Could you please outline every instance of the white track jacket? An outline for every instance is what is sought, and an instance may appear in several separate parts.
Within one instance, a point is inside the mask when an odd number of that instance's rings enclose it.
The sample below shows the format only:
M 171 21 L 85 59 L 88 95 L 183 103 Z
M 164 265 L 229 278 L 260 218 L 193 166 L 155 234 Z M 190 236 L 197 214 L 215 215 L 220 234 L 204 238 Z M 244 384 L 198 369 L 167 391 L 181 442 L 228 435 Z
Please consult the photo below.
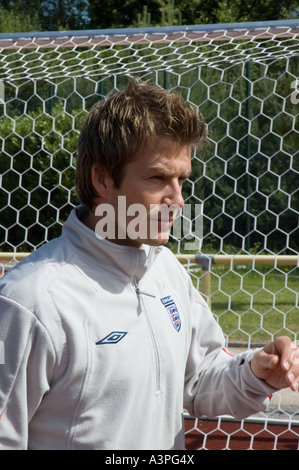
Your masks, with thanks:
M 225 351 L 223 334 L 203 299 L 193 286 L 189 276 L 173 254 L 166 247 L 154 247 L 142 249 L 121 246 L 100 239 L 78 219 L 78 208 L 71 212 L 60 237 L 48 243 L 11 270 L 0 280 L 0 340 L 4 343 L 5 354 L 4 363 L 0 365 L 0 449 L 95 449 L 184 449 L 183 408 L 195 417 L 228 414 L 240 419 L 266 408 L 272 389 L 253 375 L 250 367 L 251 351 L 232 357 Z

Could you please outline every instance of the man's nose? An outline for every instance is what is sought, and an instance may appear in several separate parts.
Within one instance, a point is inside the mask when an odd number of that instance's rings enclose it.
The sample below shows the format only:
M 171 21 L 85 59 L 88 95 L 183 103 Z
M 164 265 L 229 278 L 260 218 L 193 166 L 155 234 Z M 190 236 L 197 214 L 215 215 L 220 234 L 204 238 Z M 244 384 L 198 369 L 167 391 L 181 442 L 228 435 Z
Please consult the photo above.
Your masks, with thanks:
M 175 182 L 169 186 L 168 190 L 163 200 L 163 203 L 167 204 L 167 206 L 176 205 L 180 207 L 184 206 L 184 199 L 182 195 L 182 187 L 180 183 L 179 182 Z

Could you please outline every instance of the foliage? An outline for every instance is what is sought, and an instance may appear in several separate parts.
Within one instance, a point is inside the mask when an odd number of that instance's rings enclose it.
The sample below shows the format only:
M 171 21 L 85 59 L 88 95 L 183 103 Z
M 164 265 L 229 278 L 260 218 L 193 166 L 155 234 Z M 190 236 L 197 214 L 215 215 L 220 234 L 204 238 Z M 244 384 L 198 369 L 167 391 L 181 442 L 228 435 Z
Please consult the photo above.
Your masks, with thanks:
M 26 15 L 20 13 L 23 9 L 23 2 L 19 0 L 0 0 L 0 32 L 46 31 L 59 30 L 94 29 L 121 28 L 136 26 L 161 26 L 222 23 L 277 20 L 298 18 L 299 12 L 297 0 L 261 0 L 257 2 L 253 0 L 207 0 L 203 2 L 199 0 L 145 0 L 141 2 L 135 0 L 26 0 Z
M 141 26 L 167 26 L 179 24 L 189 25 L 190 24 L 206 24 L 256 21 L 279 20 L 285 18 L 293 19 L 299 16 L 298 5 L 297 0 L 262 0 L 258 2 L 251 0 L 207 0 L 203 2 L 199 0 L 146 0 L 140 3 L 135 0 L 126 0 L 124 3 L 119 0 L 110 0 L 104 4 L 100 0 L 91 2 L 89 6 L 90 26 L 94 28 L 123 27 L 127 27 L 138 24 Z
M 27 14 L 24 15 L 11 10 L 9 11 L 0 6 L 0 33 L 17 32 L 24 32 L 37 31 L 39 28 L 38 22 L 36 18 L 34 18 Z
M 185 197 L 197 196 L 192 202 L 204 201 L 205 244 L 215 251 L 232 249 L 240 250 L 245 239 L 248 252 L 255 246 L 265 247 L 265 239 L 269 250 L 281 253 L 287 245 L 294 251 L 298 251 L 297 222 L 295 209 L 299 204 L 295 168 L 296 139 L 294 112 L 289 100 L 284 100 L 291 92 L 290 83 L 298 74 L 294 58 L 289 58 L 288 73 L 281 74 L 279 60 L 267 66 L 249 61 L 245 64 L 235 64 L 226 69 L 210 66 L 198 66 L 198 56 L 190 45 L 178 44 L 176 52 L 166 50 L 164 45 L 156 45 L 150 54 L 144 45 L 136 45 L 136 53 L 133 57 L 130 49 L 117 45 L 117 57 L 127 64 L 145 55 L 148 62 L 155 61 L 160 57 L 173 65 L 172 72 L 158 71 L 153 72 L 162 86 L 176 89 L 203 113 L 209 129 L 209 142 L 194 161 L 192 179 L 194 187 L 185 187 Z M 116 70 L 115 51 L 107 50 L 102 55 L 106 55 L 101 65 L 92 51 L 83 51 L 80 60 L 72 56 L 72 51 L 63 51 L 63 57 L 73 69 L 82 67 L 82 59 L 88 61 L 89 70 L 94 66 L 99 72 L 97 89 L 86 83 L 83 78 L 77 81 L 78 99 L 67 79 L 60 84 L 53 83 L 57 96 L 50 99 L 53 89 L 36 81 L 36 95 L 26 90 L 31 85 L 20 82 L 15 98 L 7 106 L 5 116 L 0 117 L 0 174 L 2 178 L 2 190 L 0 194 L 1 220 L 1 238 L 5 243 L 21 247 L 38 244 L 58 234 L 71 202 L 76 200 L 73 188 L 74 162 L 78 132 L 84 113 L 83 109 L 89 109 L 97 94 L 103 96 L 114 87 L 113 78 L 107 75 Z M 0 0 L 0 32 L 38 30 L 99 28 L 228 22 L 273 20 L 298 16 L 297 3 L 292 0 L 233 1 L 229 0 L 148 0 L 141 3 L 136 0 L 114 0 L 89 2 L 84 0 L 27 0 L 25 16 L 20 14 L 22 1 L 18 0 Z M 11 56 L 6 73 L 12 68 L 15 80 L 23 71 L 22 57 L 16 53 L 16 57 Z M 48 64 L 60 68 L 60 51 L 51 51 L 47 56 Z M 189 67 L 182 75 L 177 63 L 177 52 L 189 60 Z M 66 96 L 73 96 L 64 102 L 58 100 L 58 88 Z M 215 55 L 214 46 L 204 45 L 208 54 Z M 129 77 L 118 75 L 118 88 Z M 41 66 L 40 59 L 32 54 L 36 69 Z M 7 227 L 15 227 L 7 239 Z M 209 229 L 213 220 L 213 236 Z M 245 47 L 255 47 L 253 41 Z
M 74 155 L 77 147 L 78 131 L 73 129 L 73 121 L 79 128 L 84 116 L 83 112 L 74 110 L 71 114 L 65 113 L 62 102 L 58 102 L 53 107 L 51 115 L 46 113 L 39 109 L 20 116 L 15 121 L 7 116 L 0 117 L 0 172 L 2 179 L 0 195 L 1 239 L 5 241 L 1 249 L 9 249 L 10 245 L 17 246 L 19 250 L 29 250 L 59 235 L 61 231 L 61 224 L 66 218 L 72 206 L 76 201 L 74 186 Z

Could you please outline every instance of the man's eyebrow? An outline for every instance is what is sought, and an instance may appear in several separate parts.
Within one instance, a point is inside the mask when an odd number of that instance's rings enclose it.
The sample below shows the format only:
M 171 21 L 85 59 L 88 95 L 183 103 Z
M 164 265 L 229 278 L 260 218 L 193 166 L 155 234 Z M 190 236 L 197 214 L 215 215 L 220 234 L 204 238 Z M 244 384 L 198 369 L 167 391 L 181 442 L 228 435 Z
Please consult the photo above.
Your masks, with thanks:
M 175 172 L 172 171 L 163 166 L 154 166 L 148 169 L 151 174 L 154 174 L 166 176 L 172 176 Z M 180 173 L 180 177 L 182 177 L 186 179 L 190 177 L 192 171 L 190 170 Z

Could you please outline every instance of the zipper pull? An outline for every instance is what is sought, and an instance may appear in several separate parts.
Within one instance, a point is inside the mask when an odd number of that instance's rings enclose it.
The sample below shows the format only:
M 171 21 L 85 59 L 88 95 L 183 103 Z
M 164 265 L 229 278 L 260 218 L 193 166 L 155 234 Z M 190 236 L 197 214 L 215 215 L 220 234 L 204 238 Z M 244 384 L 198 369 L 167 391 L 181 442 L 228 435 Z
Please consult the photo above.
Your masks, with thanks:
M 154 295 L 145 291 L 141 290 L 138 285 L 135 285 L 135 291 L 138 296 L 142 295 L 140 294 L 146 295 L 151 297 L 156 298 L 156 295 Z

